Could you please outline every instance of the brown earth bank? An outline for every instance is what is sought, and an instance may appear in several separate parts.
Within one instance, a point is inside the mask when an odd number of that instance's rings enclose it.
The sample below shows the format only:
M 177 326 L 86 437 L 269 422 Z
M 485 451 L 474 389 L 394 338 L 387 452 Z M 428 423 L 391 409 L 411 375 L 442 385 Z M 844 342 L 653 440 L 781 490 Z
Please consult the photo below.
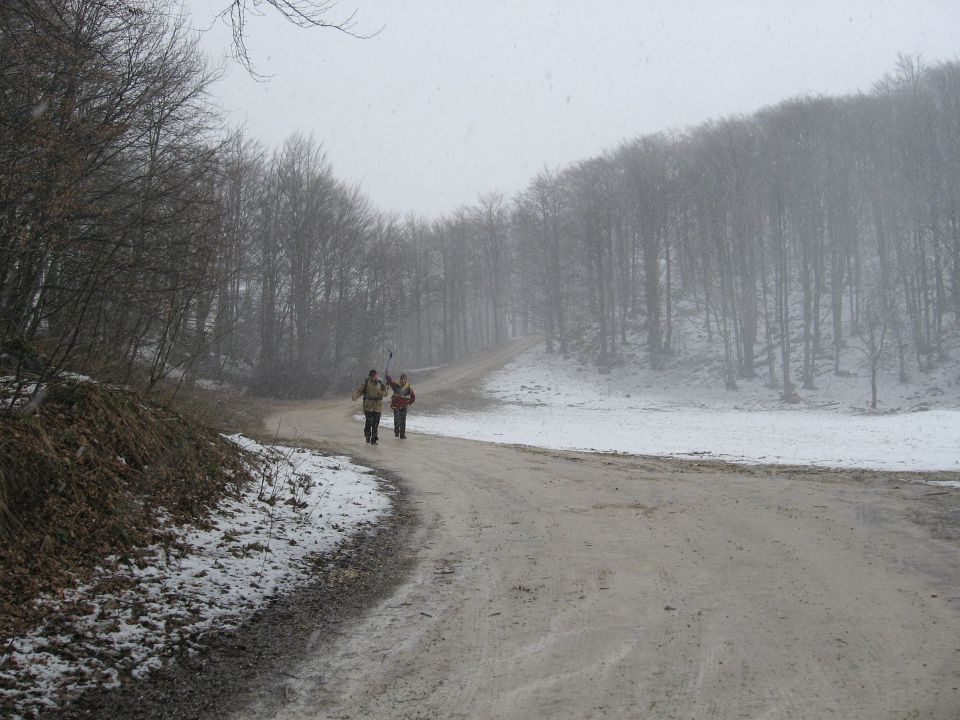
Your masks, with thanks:
M 386 429 L 378 446 L 367 446 L 348 400 L 276 408 L 263 432 L 347 455 L 385 471 L 403 492 L 396 515 L 377 531 L 358 538 L 327 564 L 313 586 L 281 600 L 199 658 L 163 671 L 121 691 L 87 695 L 70 717 L 244 718 L 740 718 L 960 718 L 960 493 L 920 483 L 920 474 L 770 467 L 563 452 L 412 435 L 402 442 Z M 413 380 L 419 399 L 411 412 L 454 408 L 479 379 L 534 342 L 514 343 Z
M 7 413 L 0 417 L 0 658 L 2 669 L 10 639 L 43 619 L 43 610 L 35 602 L 41 594 L 54 594 L 85 579 L 106 557 L 133 558 L 143 546 L 169 543 L 170 533 L 158 518 L 167 517 L 175 523 L 205 523 L 211 505 L 253 479 L 238 448 L 215 432 L 178 413 L 150 402 L 129 389 L 67 379 L 45 383 L 39 412 L 26 417 Z

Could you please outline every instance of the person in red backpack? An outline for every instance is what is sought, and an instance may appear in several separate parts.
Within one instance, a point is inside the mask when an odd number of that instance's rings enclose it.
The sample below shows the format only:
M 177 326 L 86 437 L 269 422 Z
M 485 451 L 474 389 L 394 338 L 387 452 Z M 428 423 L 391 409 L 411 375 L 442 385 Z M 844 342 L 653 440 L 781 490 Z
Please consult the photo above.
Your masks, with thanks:
M 412 387 L 409 383 L 406 373 L 402 373 L 397 382 L 388 375 L 386 377 L 387 383 L 393 391 L 390 405 L 394 415 L 394 429 L 395 437 L 406 439 L 405 431 L 407 408 L 415 402 L 416 397 Z

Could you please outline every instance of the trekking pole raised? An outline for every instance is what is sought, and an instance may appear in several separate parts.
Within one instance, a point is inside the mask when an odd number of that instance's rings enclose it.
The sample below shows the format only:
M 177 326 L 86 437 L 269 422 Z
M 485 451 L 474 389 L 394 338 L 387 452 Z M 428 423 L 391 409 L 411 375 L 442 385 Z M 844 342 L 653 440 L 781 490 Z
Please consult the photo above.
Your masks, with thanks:
M 385 365 L 384 374 L 384 379 L 388 375 L 390 364 L 393 357 L 393 351 L 387 347 L 388 355 Z

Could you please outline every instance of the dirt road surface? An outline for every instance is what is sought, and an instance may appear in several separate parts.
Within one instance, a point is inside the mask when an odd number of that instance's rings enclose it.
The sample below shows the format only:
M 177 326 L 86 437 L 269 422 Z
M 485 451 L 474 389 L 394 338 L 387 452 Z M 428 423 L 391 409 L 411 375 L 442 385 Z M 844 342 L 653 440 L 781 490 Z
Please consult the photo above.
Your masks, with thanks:
M 289 409 L 268 423 L 283 436 L 309 439 L 400 475 L 418 515 L 411 573 L 389 598 L 318 646 L 286 683 L 283 708 L 271 718 L 820 718 L 914 720 L 960 718 L 960 492 L 916 483 L 901 475 L 791 468 L 740 467 L 623 456 L 576 454 L 413 435 L 399 442 L 387 428 L 378 446 L 366 446 L 349 402 Z M 520 341 L 417 383 L 417 411 L 504 363 L 526 345 Z M 266 708 L 249 707 L 243 718 L 265 717 Z

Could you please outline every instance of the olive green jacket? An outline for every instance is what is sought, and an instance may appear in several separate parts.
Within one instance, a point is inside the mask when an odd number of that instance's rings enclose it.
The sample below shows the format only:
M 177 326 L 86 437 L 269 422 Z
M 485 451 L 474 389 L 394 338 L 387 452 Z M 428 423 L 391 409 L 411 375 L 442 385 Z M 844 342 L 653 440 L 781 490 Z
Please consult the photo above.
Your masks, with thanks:
M 363 410 L 366 412 L 374 412 L 381 413 L 382 409 L 383 399 L 387 393 L 386 385 L 380 380 L 374 381 L 367 379 L 358 385 L 353 394 L 354 400 L 363 396 Z

